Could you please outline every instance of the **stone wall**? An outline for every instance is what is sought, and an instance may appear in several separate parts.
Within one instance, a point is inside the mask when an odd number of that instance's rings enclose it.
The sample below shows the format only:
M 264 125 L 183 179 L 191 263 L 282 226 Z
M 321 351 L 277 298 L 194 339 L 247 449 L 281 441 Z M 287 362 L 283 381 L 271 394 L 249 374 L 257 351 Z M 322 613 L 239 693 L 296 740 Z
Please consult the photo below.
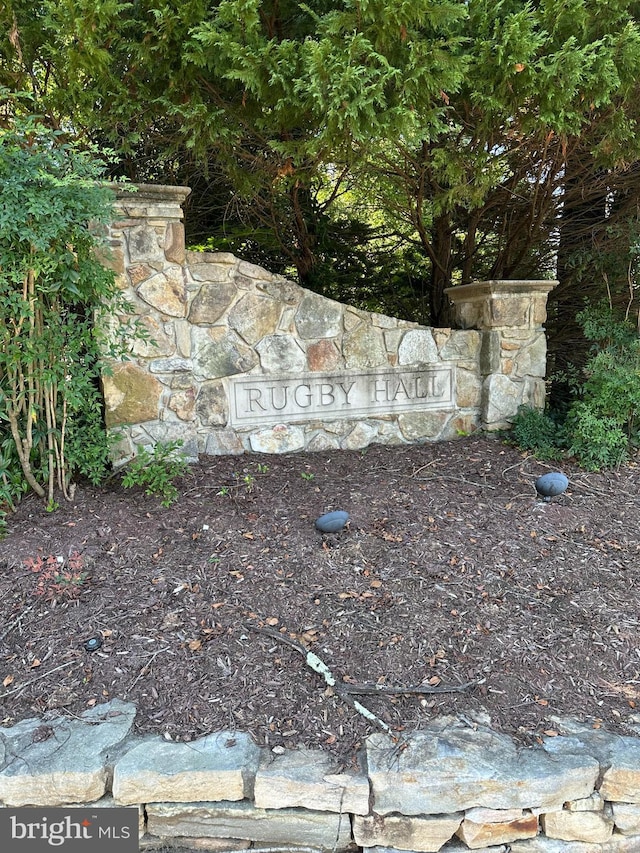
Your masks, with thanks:
M 447 439 L 479 429 L 505 428 L 521 403 L 543 406 L 546 344 L 543 328 L 547 295 L 555 282 L 485 282 L 449 290 L 460 329 L 435 329 L 354 308 L 320 296 L 227 253 L 186 252 L 181 208 L 189 189 L 145 185 L 133 192 L 116 189 L 119 218 L 111 227 L 112 263 L 134 313 L 149 339 L 133 341 L 131 360 L 116 364 L 103 382 L 108 426 L 121 431 L 122 439 L 115 450 L 116 461 L 129 459 L 137 446 L 181 438 L 187 455 L 363 448 L 372 443 L 398 444 Z M 113 322 L 127 322 L 132 318 L 119 316 Z
M 63 716 L 25 720 L 0 731 L 0 801 L 3 807 L 43 806 L 131 807 L 137 811 L 141 850 L 184 846 L 192 850 L 230 851 L 268 846 L 271 850 L 340 851 L 362 848 L 367 853 L 395 853 L 399 851 L 458 853 L 474 850 L 486 853 L 637 853 L 640 849 L 640 738 L 616 735 L 567 720 L 554 722 L 563 733 L 527 748 L 490 728 L 486 721 L 462 716 L 437 718 L 422 730 L 394 743 L 387 734 L 370 734 L 361 755 L 347 768 L 337 766 L 328 752 L 258 748 L 247 734 L 235 731 L 217 732 L 188 743 L 171 742 L 159 736 L 132 735 L 136 709 L 131 703 L 114 700 L 75 717 Z

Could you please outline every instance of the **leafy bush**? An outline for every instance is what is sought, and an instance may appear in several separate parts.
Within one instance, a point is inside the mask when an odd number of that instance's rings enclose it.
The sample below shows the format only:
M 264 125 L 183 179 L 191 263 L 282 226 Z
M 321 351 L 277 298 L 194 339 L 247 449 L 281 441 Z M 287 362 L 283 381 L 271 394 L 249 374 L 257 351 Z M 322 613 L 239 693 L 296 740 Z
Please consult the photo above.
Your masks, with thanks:
M 512 426 L 512 438 L 519 447 L 533 452 L 535 456 L 541 459 L 558 459 L 562 454 L 562 447 L 564 443 L 564 434 L 561 426 L 547 414 L 531 407 L 521 406 Z
M 640 412 L 640 339 L 635 328 L 629 321 L 618 318 L 609 308 L 601 306 L 580 312 L 578 318 L 582 323 L 586 337 L 593 342 L 593 354 L 585 367 L 585 378 L 579 390 L 581 399 L 587 403 L 593 416 L 616 425 L 626 436 L 631 446 L 638 443 L 638 423 Z M 579 421 L 585 417 L 579 406 L 575 416 Z
M 182 440 L 164 443 L 157 443 L 151 452 L 145 448 L 140 448 L 135 458 L 128 464 L 122 479 L 122 483 L 125 488 L 140 486 L 145 488 L 145 494 L 152 496 L 159 496 L 163 498 L 161 505 L 168 508 L 178 497 L 178 491 L 173 481 L 184 473 L 188 467 L 186 457 L 178 451 L 183 444 Z
M 629 440 L 621 425 L 615 418 L 606 416 L 599 412 L 591 401 L 577 401 L 571 407 L 566 424 L 569 441 L 568 453 L 576 457 L 582 466 L 590 470 L 615 467 L 627 459 Z
M 626 319 L 620 319 L 607 305 L 585 309 L 577 315 L 587 339 L 592 341 L 592 352 L 582 373 L 572 372 L 571 381 L 573 399 L 562 422 L 533 409 L 521 409 L 513 425 L 512 435 L 515 442 L 524 449 L 533 451 L 536 456 L 548 459 L 559 458 L 564 452 L 575 457 L 580 464 L 591 470 L 614 467 L 624 461 L 632 448 L 640 445 L 640 339 L 634 326 Z
M 59 489 L 68 499 L 73 493 L 72 477 L 82 473 L 95 483 L 101 480 L 108 468 L 108 438 L 102 423 L 102 403 L 99 385 L 103 356 L 122 357 L 125 352 L 124 339 L 102 339 L 99 330 L 107 325 L 100 320 L 113 310 L 125 310 L 113 273 L 100 262 L 97 249 L 102 245 L 95 229 L 111 217 L 112 192 L 98 181 L 102 171 L 100 163 L 67 142 L 62 134 L 44 127 L 35 117 L 14 120 L 0 128 L 0 510 L 11 509 L 22 493 L 30 488 L 54 507 L 54 490 Z

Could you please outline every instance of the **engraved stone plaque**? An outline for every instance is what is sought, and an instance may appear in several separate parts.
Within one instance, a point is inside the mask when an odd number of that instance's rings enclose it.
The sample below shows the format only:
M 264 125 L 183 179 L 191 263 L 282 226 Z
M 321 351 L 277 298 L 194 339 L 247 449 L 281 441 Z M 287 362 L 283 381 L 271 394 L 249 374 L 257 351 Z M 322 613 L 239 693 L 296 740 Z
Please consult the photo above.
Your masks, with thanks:
M 386 415 L 415 410 L 450 410 L 455 408 L 453 367 L 444 365 L 420 370 L 404 370 L 324 374 L 320 373 L 271 376 L 229 376 L 230 398 L 230 424 L 237 427 L 318 420 L 353 419 Z

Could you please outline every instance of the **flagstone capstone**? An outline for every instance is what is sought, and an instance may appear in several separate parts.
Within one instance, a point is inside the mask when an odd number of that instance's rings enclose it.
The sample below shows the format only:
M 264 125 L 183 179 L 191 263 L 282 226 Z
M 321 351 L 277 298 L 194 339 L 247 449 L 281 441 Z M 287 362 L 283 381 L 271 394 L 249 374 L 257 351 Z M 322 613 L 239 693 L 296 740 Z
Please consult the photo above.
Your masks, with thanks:
M 256 807 L 265 809 L 301 807 L 321 811 L 330 811 L 365 815 L 369 810 L 369 779 L 361 772 L 335 772 L 335 761 L 328 753 L 302 748 L 288 751 L 281 755 L 264 752 L 255 778 L 254 799 Z
M 73 802 L 89 802 L 100 799 L 106 792 L 109 779 L 109 757 L 131 732 L 136 712 L 135 705 L 115 699 L 110 702 L 84 711 L 78 719 L 59 717 L 45 721 L 35 718 L 23 720 L 8 728 L 0 728 L 0 739 L 4 752 L 0 774 L 0 802 L 5 806 L 17 807 L 27 805 L 56 806 Z
M 560 758 L 539 750 L 519 748 L 509 737 L 482 726 L 472 729 L 458 725 L 452 719 L 444 718 L 422 732 L 417 732 L 412 738 L 410 747 L 399 753 L 389 749 L 388 740 L 382 735 L 371 735 L 367 742 L 367 764 L 377 813 L 384 814 L 400 811 L 405 814 L 435 814 L 481 807 L 493 809 L 551 807 L 565 801 L 590 796 L 601 768 L 592 756 L 569 753 Z
M 219 732 L 188 743 L 168 742 L 159 737 L 146 740 L 131 749 L 115 765 L 113 775 L 113 797 L 122 805 L 155 800 L 169 802 L 185 802 L 193 800 L 242 800 L 251 793 L 260 753 L 258 748 L 247 734 L 232 732 Z
M 640 739 L 630 736 L 614 735 L 596 730 L 582 729 L 569 734 L 561 739 L 545 738 L 545 750 L 554 755 L 583 754 L 595 755 L 603 766 L 604 770 L 599 792 L 602 799 L 614 802 L 640 803 Z

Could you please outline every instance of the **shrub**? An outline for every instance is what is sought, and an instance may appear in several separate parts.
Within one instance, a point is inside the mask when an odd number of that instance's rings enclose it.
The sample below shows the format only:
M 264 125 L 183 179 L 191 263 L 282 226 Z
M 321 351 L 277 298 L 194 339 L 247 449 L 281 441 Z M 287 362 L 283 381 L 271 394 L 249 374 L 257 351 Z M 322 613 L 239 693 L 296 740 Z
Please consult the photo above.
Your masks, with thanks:
M 512 434 L 515 443 L 523 449 L 532 451 L 539 458 L 556 459 L 568 453 L 587 469 L 596 470 L 617 466 L 627 458 L 631 449 L 640 444 L 640 342 L 636 328 L 626 319 L 621 319 L 607 305 L 584 309 L 577 315 L 587 339 L 593 342 L 591 355 L 581 374 L 574 370 L 569 378 L 573 398 L 563 419 L 528 408 L 521 408 L 513 425 Z
M 101 167 L 97 161 L 68 143 L 62 134 L 45 128 L 36 118 L 17 119 L 0 128 L 0 511 L 12 508 L 16 500 L 29 487 L 54 507 L 54 490 L 59 489 L 68 499 L 73 493 L 72 478 L 80 473 L 96 483 L 106 474 L 108 463 L 108 439 L 102 423 L 102 403 L 98 380 L 103 369 L 102 356 L 122 357 L 125 351 L 123 339 L 102 340 L 98 330 L 107 326 L 99 321 L 111 310 L 125 310 L 113 273 L 100 262 L 97 251 L 101 243 L 95 228 L 111 217 L 112 192 L 99 182 Z
M 524 450 L 532 451 L 537 458 L 544 459 L 557 459 L 563 454 L 562 448 L 564 441 L 563 429 L 549 415 L 531 407 L 521 406 L 512 426 L 512 437 L 516 444 Z
M 577 401 L 572 405 L 566 423 L 569 440 L 568 454 L 576 457 L 582 466 L 590 470 L 597 470 L 614 467 L 620 464 L 627 458 L 629 442 L 628 436 L 615 418 L 606 416 L 597 410 L 590 401 Z
M 145 488 L 145 495 L 162 496 L 161 506 L 168 507 L 177 499 L 178 493 L 173 481 L 187 470 L 187 459 L 179 450 L 183 443 L 178 441 L 163 443 L 157 443 L 151 452 L 145 448 L 140 448 L 136 456 L 127 466 L 121 482 L 125 488 L 140 486 Z

